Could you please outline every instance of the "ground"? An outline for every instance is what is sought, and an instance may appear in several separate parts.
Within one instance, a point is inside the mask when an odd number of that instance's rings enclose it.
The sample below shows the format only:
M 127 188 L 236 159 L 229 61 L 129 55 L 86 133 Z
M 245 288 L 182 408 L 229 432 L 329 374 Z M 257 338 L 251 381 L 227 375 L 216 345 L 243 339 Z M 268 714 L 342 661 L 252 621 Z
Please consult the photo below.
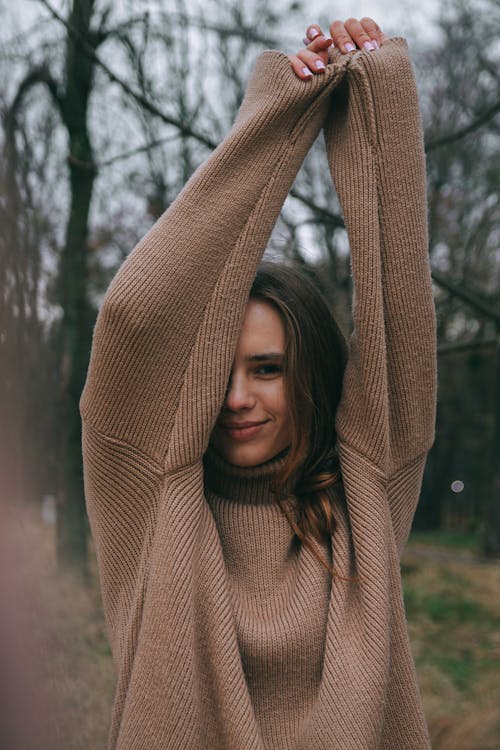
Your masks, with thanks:
M 434 750 L 500 750 L 500 705 L 498 701 L 500 650 L 500 561 L 483 561 L 474 553 L 474 539 L 440 534 L 426 535 L 413 533 L 401 561 L 410 637 Z M 36 649 L 52 656 L 37 678 L 44 696 L 50 696 L 51 709 L 48 713 L 49 750 L 100 750 L 105 748 L 114 688 L 114 671 L 103 620 L 93 546 L 90 539 L 91 567 L 90 583 L 85 587 L 73 574 L 58 572 L 55 558 L 53 525 L 43 522 L 37 511 L 31 509 L 17 525 L 30 552 L 30 560 L 22 564 L 30 574 L 29 591 L 24 593 L 31 606 L 23 627 L 39 634 Z

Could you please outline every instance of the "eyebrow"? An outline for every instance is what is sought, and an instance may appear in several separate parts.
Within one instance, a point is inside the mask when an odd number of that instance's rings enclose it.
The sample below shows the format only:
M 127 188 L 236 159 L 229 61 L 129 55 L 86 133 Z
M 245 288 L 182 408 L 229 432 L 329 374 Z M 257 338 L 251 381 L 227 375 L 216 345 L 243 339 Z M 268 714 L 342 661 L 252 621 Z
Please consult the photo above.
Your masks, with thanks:
M 269 352 L 267 353 L 257 354 L 251 355 L 245 358 L 245 361 L 250 362 L 275 361 L 282 361 L 284 357 L 284 353 L 276 352 Z

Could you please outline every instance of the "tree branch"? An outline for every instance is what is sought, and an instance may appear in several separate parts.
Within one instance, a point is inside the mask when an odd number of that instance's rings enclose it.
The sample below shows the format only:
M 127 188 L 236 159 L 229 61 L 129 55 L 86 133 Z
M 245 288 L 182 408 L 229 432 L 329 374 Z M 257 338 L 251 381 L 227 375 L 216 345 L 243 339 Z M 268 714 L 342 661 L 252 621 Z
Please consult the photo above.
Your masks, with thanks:
M 466 126 L 452 133 L 440 137 L 435 140 L 425 144 L 425 151 L 428 152 L 440 147 L 453 143 L 463 138 L 481 127 L 496 116 L 500 111 L 500 100 L 486 110 L 470 123 Z
M 61 113 L 61 98 L 58 89 L 57 83 L 50 73 L 47 66 L 44 64 L 30 70 L 21 81 L 11 104 L 6 111 L 4 117 L 5 127 L 9 132 L 14 130 L 17 113 L 22 103 L 23 98 L 32 87 L 40 83 L 46 85 L 48 90 L 58 109 Z
M 274 36 L 263 36 L 255 32 L 254 28 L 246 26 L 230 27 L 215 24 L 194 18 L 186 14 L 180 13 L 165 13 L 163 10 L 159 15 L 163 18 L 167 18 L 169 22 L 173 21 L 182 24 L 197 28 L 204 31 L 209 31 L 217 34 L 221 37 L 241 37 L 246 41 L 250 41 L 259 44 L 261 44 L 268 48 L 272 48 L 279 43 Z
M 317 205 L 312 200 L 295 189 L 291 189 L 290 194 L 291 196 L 299 200 L 313 211 L 320 219 L 337 228 L 344 228 L 345 226 L 344 222 L 341 216 L 333 213 L 326 208 Z
M 458 353 L 480 349 L 486 349 L 496 347 L 500 344 L 497 338 L 491 338 L 489 339 L 483 339 L 466 342 L 450 342 L 440 345 L 437 350 L 438 355 Z
M 139 92 L 135 91 L 128 83 L 110 69 L 103 61 L 88 42 L 45 0 L 39 0 L 59 22 L 63 24 L 70 34 L 77 38 L 86 54 L 92 58 L 95 63 L 105 72 L 110 80 L 118 85 L 130 96 L 134 99 L 145 109 L 165 123 L 181 129 L 183 133 L 192 137 L 212 150 L 214 145 L 210 138 L 201 133 L 197 133 L 186 123 L 182 123 L 162 111 Z
M 500 328 L 500 313 L 480 298 L 474 293 L 460 285 L 452 281 L 438 270 L 432 270 L 432 279 L 440 286 L 454 296 L 466 303 L 471 307 L 487 318 L 492 321 Z
M 109 166 L 118 161 L 127 159 L 140 153 L 144 153 L 165 143 L 175 140 L 178 136 L 178 134 L 173 134 L 175 135 L 166 136 L 121 153 L 102 161 L 86 162 L 78 159 L 71 155 L 67 159 L 79 167 L 94 171 Z
M 166 114 L 139 92 L 135 91 L 128 83 L 112 71 L 101 59 L 93 48 L 50 4 L 47 0 L 39 0 L 49 11 L 55 19 L 65 26 L 68 31 L 78 39 L 84 50 L 107 75 L 110 80 L 118 85 L 145 109 L 166 123 L 173 126 L 185 135 L 190 136 L 211 150 L 216 148 L 217 144 L 207 136 L 197 132 L 186 123 L 180 121 Z M 494 321 L 496 325 L 500 325 L 500 314 L 469 291 L 455 284 L 438 271 L 431 271 L 434 282 L 490 319 Z M 500 109 L 500 101 L 467 127 L 426 145 L 427 151 L 450 142 L 460 139 L 479 127 L 496 114 Z M 341 217 L 322 207 L 315 205 L 311 199 L 294 189 L 290 194 L 334 226 L 339 228 L 345 226 Z M 145 150 L 151 146 L 147 145 L 139 148 Z M 214 27 L 214 30 L 221 31 L 220 27 Z M 117 156 L 112 160 L 117 160 L 121 156 Z
M 130 18 L 114 26 L 106 27 L 105 23 L 110 11 L 109 7 L 105 12 L 107 17 L 102 19 L 96 32 L 96 38 L 97 42 L 96 46 L 98 46 L 109 38 L 118 37 L 125 31 L 133 27 L 135 24 L 142 23 L 148 18 L 149 14 L 147 11 L 138 16 Z

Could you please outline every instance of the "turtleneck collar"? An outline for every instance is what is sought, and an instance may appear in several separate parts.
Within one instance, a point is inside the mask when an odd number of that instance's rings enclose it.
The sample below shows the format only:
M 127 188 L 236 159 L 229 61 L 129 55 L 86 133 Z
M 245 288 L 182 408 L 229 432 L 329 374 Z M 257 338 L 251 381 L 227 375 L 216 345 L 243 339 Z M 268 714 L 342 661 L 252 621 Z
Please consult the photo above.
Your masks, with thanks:
M 283 466 L 286 460 L 288 449 L 264 463 L 253 467 L 241 467 L 229 463 L 210 445 L 204 457 L 204 468 L 205 486 L 209 491 L 222 498 L 244 504 L 263 505 L 276 503 L 276 498 L 272 491 L 272 482 L 276 474 Z

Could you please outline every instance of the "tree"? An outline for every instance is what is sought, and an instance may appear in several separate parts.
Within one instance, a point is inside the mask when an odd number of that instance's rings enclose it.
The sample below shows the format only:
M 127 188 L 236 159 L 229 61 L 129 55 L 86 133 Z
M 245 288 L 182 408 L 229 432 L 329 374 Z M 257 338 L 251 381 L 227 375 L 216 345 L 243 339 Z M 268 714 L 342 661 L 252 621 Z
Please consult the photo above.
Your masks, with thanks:
M 498 360 L 498 338 L 500 330 L 500 311 L 495 304 L 500 284 L 498 259 L 500 212 L 499 192 L 500 182 L 500 136 L 498 126 L 500 107 L 500 86 L 498 50 L 494 45 L 484 45 L 484 40 L 500 29 L 500 14 L 497 4 L 489 1 L 466 2 L 459 0 L 443 5 L 440 21 L 441 39 L 439 44 L 420 56 L 428 163 L 430 248 L 434 279 L 440 283 L 436 293 L 440 354 L 439 373 L 438 438 L 430 456 L 428 489 L 417 520 L 431 522 L 464 525 L 483 534 L 483 552 L 500 554 L 500 514 L 498 510 L 498 471 L 494 448 L 500 417 L 494 383 L 499 379 Z M 454 472 L 466 481 L 463 493 L 458 495 L 449 490 Z

